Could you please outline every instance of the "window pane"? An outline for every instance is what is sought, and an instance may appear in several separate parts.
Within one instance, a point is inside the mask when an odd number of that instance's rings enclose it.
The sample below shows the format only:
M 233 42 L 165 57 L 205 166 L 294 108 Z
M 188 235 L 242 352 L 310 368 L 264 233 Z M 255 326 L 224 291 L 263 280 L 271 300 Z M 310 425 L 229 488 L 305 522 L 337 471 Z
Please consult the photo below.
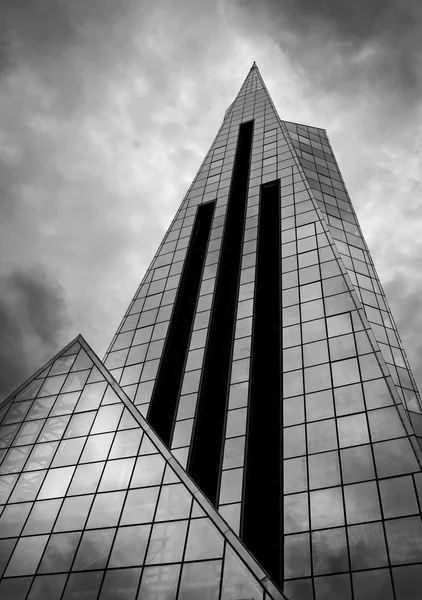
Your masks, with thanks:
M 5 573 L 5 576 L 27 575 L 35 573 L 37 567 L 48 538 L 48 536 L 36 536 L 34 537 L 24 537 L 19 540 L 10 561 Z
M 313 528 L 327 527 L 339 525 L 343 525 L 344 523 L 343 505 L 341 488 L 330 488 L 311 492 L 310 496 L 311 508 L 311 524 Z
M 349 567 L 348 562 L 346 536 L 344 528 L 333 529 L 314 532 L 312 535 L 313 560 L 314 564 L 314 572 L 318 575 L 348 570 Z
M 101 582 L 103 576 L 103 572 L 94 572 L 90 573 L 79 573 L 71 574 L 68 581 L 63 598 L 63 600 L 75 600 L 81 598 L 96 598 Z
M 203 600 L 218 600 L 221 572 L 221 561 L 205 561 L 207 562 L 191 563 L 185 564 L 183 568 L 179 593 L 178 600 L 191 600 L 193 596 L 199 597 Z
M 36 576 L 29 595 L 27 600 L 43 600 L 56 598 L 60 598 L 63 589 L 66 581 L 66 575 L 60 574 L 61 575 L 56 575 Z
M 303 534 L 291 535 L 285 537 L 285 577 L 289 578 L 309 576 L 311 574 L 310 557 L 310 544 L 308 532 Z
M 143 564 L 151 526 L 149 525 L 137 525 L 139 526 L 121 527 L 118 529 L 110 559 L 109 567 L 122 567 L 139 565 Z
M 310 455 L 308 459 L 309 461 L 309 470 L 310 488 L 312 489 L 338 485 L 340 485 L 340 473 L 338 456 L 338 452 L 327 452 L 320 454 Z
M 344 483 L 351 483 L 375 478 L 375 474 L 371 450 L 369 445 L 361 446 L 342 449 L 340 452 L 342 466 L 343 478 Z
M 83 496 L 65 498 L 57 521 L 54 530 L 57 531 L 65 531 L 82 529 L 84 527 L 86 519 L 94 497 L 93 495 Z
M 113 600 L 117 599 L 128 600 L 135 600 L 141 569 L 132 568 L 130 569 L 108 570 L 106 573 L 101 592 L 100 600 Z
M 418 562 L 422 560 L 422 525 L 420 517 L 410 517 L 408 518 L 396 519 L 390 520 L 385 522 L 388 545 L 392 564 L 400 564 Z
M 158 598 L 161 600 L 175 600 L 180 569 L 180 565 L 165 565 L 167 566 L 148 567 L 144 568 L 138 598 L 144 600 L 157 600 Z
M 382 570 L 369 571 L 357 573 L 353 573 L 353 582 L 354 596 L 355 600 L 365 600 L 369 597 L 373 600 L 393 600 L 393 596 L 392 585 L 389 571 L 386 569 L 380 569 Z M 403 598 L 397 597 L 403 600 L 410 597 L 404 595 Z
M 308 498 L 308 496 L 306 493 L 296 494 L 285 496 L 284 501 L 284 529 L 285 533 L 296 533 L 301 531 L 305 531 L 309 529 Z
M 160 521 L 177 519 L 188 518 L 189 516 L 192 499 L 192 497 L 183 484 L 179 484 L 177 485 L 167 485 L 162 487 L 155 520 Z
M 159 484 L 161 481 L 164 469 L 164 460 L 158 455 L 152 455 L 150 456 L 143 456 L 138 458 L 135 467 L 131 483 L 131 487 L 141 487 L 155 485 Z
M 119 518 L 122 505 L 124 500 L 125 492 L 111 492 L 107 493 L 98 494 L 95 498 L 93 506 L 88 520 L 87 527 L 91 528 L 98 527 L 103 527 L 116 525 Z
M 190 523 L 187 546 L 185 554 L 185 560 L 195 560 L 213 558 L 220 558 L 223 553 L 223 539 L 212 524 L 209 519 L 193 519 Z
M 168 523 L 154 524 L 146 561 L 149 564 L 157 563 L 176 562 L 181 560 L 187 529 L 187 521 L 177 521 Z
M 101 530 L 85 531 L 80 544 L 73 568 L 78 570 L 101 569 L 105 567 L 113 539 L 115 531 L 114 529 L 105 529 Z
M 41 533 L 49 533 L 51 530 L 57 514 L 60 508 L 62 500 L 57 500 L 37 501 L 34 505 L 24 529 L 24 534 L 27 535 Z
M 51 573 L 65 571 L 69 570 L 81 535 L 78 531 L 73 533 L 69 533 L 53 534 L 50 538 L 40 565 L 39 572 L 42 573 Z
M 384 534 L 382 524 L 378 522 L 376 523 L 369 523 L 353 526 L 348 529 L 349 541 L 352 569 L 356 570 L 361 569 L 370 568 L 387 565 L 388 563 Z
M 391 479 L 387 479 L 379 481 L 383 508 L 385 517 L 388 518 L 408 515 L 418 513 L 418 507 L 412 480 L 410 476 L 405 477 L 399 477 Z
M 148 522 L 152 521 L 157 501 L 159 488 L 157 487 L 129 490 L 121 519 L 121 524 L 131 524 Z
M 26 519 L 32 506 L 32 503 L 23 503 L 25 504 L 7 505 L 4 509 L 0 519 L 0 538 L 10 537 L 19 535 Z

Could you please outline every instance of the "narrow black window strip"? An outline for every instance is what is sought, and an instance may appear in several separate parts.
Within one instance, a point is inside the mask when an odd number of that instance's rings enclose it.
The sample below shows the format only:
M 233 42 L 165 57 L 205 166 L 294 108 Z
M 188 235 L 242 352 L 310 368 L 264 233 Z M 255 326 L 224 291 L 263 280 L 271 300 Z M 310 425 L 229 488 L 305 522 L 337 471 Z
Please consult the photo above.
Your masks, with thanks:
M 183 373 L 199 290 L 208 241 L 212 224 L 215 202 L 209 202 L 198 207 L 175 302 L 167 336 L 153 392 L 148 415 L 148 421 L 165 444 L 169 446 Z
M 282 428 L 281 381 L 280 274 L 280 203 L 279 180 L 261 186 L 257 250 L 257 259 L 252 339 L 251 370 L 245 472 L 244 503 L 241 536 L 246 545 L 266 570 L 280 585 L 283 581 L 282 564 L 282 531 L 281 527 L 282 485 L 282 471 L 281 434 Z
M 240 125 L 229 196 L 218 271 L 205 354 L 203 370 L 199 393 L 190 453 L 188 463 L 188 472 L 211 502 L 216 506 L 222 453 L 232 350 L 233 345 L 242 251 L 242 243 L 247 202 L 247 193 L 253 134 L 253 120 Z

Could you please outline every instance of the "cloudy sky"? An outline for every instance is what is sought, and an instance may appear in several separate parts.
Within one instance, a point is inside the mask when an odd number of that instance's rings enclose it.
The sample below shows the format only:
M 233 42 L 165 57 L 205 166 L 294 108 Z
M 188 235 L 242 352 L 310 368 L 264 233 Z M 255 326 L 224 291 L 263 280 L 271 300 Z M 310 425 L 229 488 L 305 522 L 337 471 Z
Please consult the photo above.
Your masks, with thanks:
M 281 118 L 327 128 L 333 146 L 417 377 L 422 385 L 422 211 L 421 180 L 422 6 L 419 0 L 368 0 L 352 3 L 347 0 L 180 0 L 0 0 L 0 394 L 2 398 L 80 331 L 102 356 L 172 217 L 254 59 L 257 63 Z

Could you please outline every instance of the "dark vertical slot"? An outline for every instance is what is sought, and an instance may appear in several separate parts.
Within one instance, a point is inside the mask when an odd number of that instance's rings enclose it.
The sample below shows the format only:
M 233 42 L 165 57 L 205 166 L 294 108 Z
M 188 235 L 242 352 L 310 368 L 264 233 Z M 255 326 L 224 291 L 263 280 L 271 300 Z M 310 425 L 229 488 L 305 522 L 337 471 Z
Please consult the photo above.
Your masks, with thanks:
M 230 366 L 233 343 L 242 251 L 242 241 L 246 211 L 248 182 L 253 132 L 253 120 L 240 125 L 227 210 L 214 298 L 211 315 L 203 369 L 188 465 L 188 472 L 212 503 L 216 505 L 221 461 L 230 372 Z
M 194 316 L 201 278 L 212 221 L 215 206 L 215 202 L 204 204 L 198 207 L 175 302 L 168 333 L 155 384 L 148 414 L 148 421 L 165 444 L 169 445 L 177 404 Z
M 244 505 L 241 536 L 245 544 L 276 582 L 282 583 L 282 538 L 281 519 L 282 493 L 281 410 L 281 381 L 280 274 L 280 207 L 279 180 L 261 186 L 257 250 L 256 282 L 252 337 L 251 371 L 245 473 Z

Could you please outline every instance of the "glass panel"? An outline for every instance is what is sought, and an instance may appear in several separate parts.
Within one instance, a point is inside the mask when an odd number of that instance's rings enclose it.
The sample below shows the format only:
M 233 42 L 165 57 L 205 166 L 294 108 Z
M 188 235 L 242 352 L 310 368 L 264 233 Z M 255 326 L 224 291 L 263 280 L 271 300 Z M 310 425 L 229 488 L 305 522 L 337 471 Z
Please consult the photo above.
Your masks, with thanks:
M 38 496 L 39 499 L 44 499 L 62 496 L 65 494 L 74 471 L 74 467 L 64 467 L 60 468 L 49 470 L 45 479 L 42 487 Z
M 142 430 L 140 428 L 130 431 L 120 431 L 116 434 L 110 456 L 110 458 L 115 458 L 133 456 L 137 455 L 142 436 Z M 109 435 L 108 433 L 103 435 Z
M 350 527 L 348 531 L 351 560 L 352 567 L 354 570 L 384 566 L 388 564 L 384 534 L 382 524 L 378 523 L 368 523 Z
M 88 496 L 82 496 L 67 498 L 64 501 L 57 521 L 54 528 L 55 531 L 65 531 L 83 529 L 90 508 L 94 497 L 92 494 Z
M 49 467 L 54 454 L 58 446 L 58 442 L 51 442 L 53 443 L 37 444 L 34 446 L 30 456 L 25 466 L 25 471 L 36 470 Z
M 392 564 L 402 564 L 422 561 L 422 525 L 420 517 L 410 517 L 408 518 L 394 519 L 385 522 L 388 546 Z
M 422 565 L 412 565 L 393 569 L 393 577 L 397 596 L 397 600 L 419 600 L 422 583 Z
M 350 579 L 349 575 L 344 574 L 340 575 L 336 575 L 320 577 L 315 579 L 316 600 L 337 600 L 341 598 L 341 600 L 352 600 L 350 585 Z
M 337 421 L 340 447 L 344 447 L 356 445 L 364 444 L 369 442 L 369 438 L 365 413 L 360 413 L 344 417 L 340 417 Z
M 62 499 L 57 500 L 37 501 L 34 505 L 24 529 L 23 533 L 26 535 L 42 533 L 47 533 L 51 531 L 54 522 L 61 505 Z
M 369 445 L 361 446 L 343 449 L 340 452 L 342 466 L 343 480 L 345 484 L 375 478 L 375 474 L 371 450 Z
M 46 471 L 36 471 L 38 472 L 23 473 L 21 474 L 10 498 L 11 502 L 27 501 L 34 500 L 43 481 Z
M 315 574 L 318 575 L 348 570 L 349 566 L 346 537 L 344 528 L 333 529 L 314 532 L 312 535 L 313 561 Z
M 100 571 L 99 572 L 71 574 L 68 581 L 63 598 L 63 600 L 79 600 L 79 598 L 90 600 L 96 598 L 101 582 L 104 573 Z
M 172 562 L 176 562 L 181 560 L 184 546 L 187 528 L 187 521 L 176 521 L 174 522 L 155 524 L 153 528 L 146 561 L 147 564 Z
M 100 595 L 100 600 L 135 600 L 141 569 L 129 568 L 131 569 L 107 570 Z
M 382 570 L 369 571 L 357 573 L 353 573 L 353 587 L 355 600 L 365 600 L 369 597 L 373 600 L 392 600 L 394 599 L 390 574 L 387 569 L 380 569 Z M 401 599 L 399 595 L 400 600 L 403 600 L 412 597 L 405 596 Z
M 0 519 L 0 538 L 18 536 L 20 533 L 27 517 L 32 506 L 32 503 L 25 503 L 23 504 L 9 505 L 5 507 Z
M 125 459 L 120 459 L 109 461 L 106 464 L 99 487 L 99 491 L 103 491 L 125 489 L 128 485 L 135 461 L 135 458 L 127 458 Z
M 285 577 L 288 578 L 309 576 L 311 574 L 310 555 L 310 548 L 309 533 L 302 533 L 304 534 L 290 535 L 285 537 Z
M 315 453 L 333 449 L 337 447 L 337 437 L 334 418 L 329 420 L 315 422 L 307 425 L 308 439 L 308 447 L 310 453 Z
M 160 455 L 152 455 L 150 456 L 143 456 L 138 458 L 135 467 L 131 483 L 131 487 L 140 487 L 156 485 L 160 483 L 163 475 L 164 467 L 164 461 Z
M 42 573 L 51 573 L 65 571 L 69 570 L 75 554 L 81 533 L 77 532 L 72 533 L 67 533 L 53 534 L 50 538 L 40 565 L 39 572 Z
M 94 502 L 88 521 L 87 528 L 112 526 L 117 524 L 124 499 L 125 492 L 109 492 L 107 493 L 98 494 L 95 498 Z
M 177 600 L 192 600 L 193 597 L 199 597 L 203 600 L 218 600 L 221 574 L 221 561 L 205 561 L 207 562 L 191 563 L 185 564 L 183 567 L 179 594 Z
M 40 559 L 48 538 L 48 536 L 37 536 L 33 537 L 22 537 L 18 542 L 5 573 L 5 576 L 29 575 L 35 573 Z
M 223 580 L 221 596 L 221 600 L 238 600 L 241 598 L 254 598 L 254 600 L 262 600 L 263 594 L 262 589 L 253 577 L 244 564 L 229 545 L 226 545 Z
M 32 581 L 32 577 L 22 577 L 24 578 L 10 579 L 5 579 L 0 582 L 0 597 L 3 598 L 17 600 L 25 600 L 27 592 Z
M 80 465 L 77 467 L 68 491 L 68 495 L 88 493 L 94 492 L 96 489 L 105 463 L 93 463 L 95 464 Z
M 392 479 L 381 480 L 379 483 L 383 508 L 385 517 L 388 518 L 416 514 L 419 512 L 412 479 L 409 475 L 408 477 L 400 477 Z
M 31 591 L 28 597 L 28 600 L 43 600 L 56 598 L 60 598 L 63 589 L 66 581 L 67 575 L 63 574 L 58 575 L 49 575 L 36 577 L 32 586 Z
M 88 438 L 81 458 L 81 462 L 90 462 L 104 460 L 107 458 L 111 444 L 112 444 L 114 433 L 105 433 L 107 434 L 92 435 Z
M 214 558 L 220 558 L 223 553 L 223 539 L 212 524 L 209 519 L 195 519 L 190 522 L 187 546 L 185 553 L 185 560 L 194 560 Z
M 144 568 L 138 598 L 140 600 L 176 600 L 177 587 L 180 569 L 180 565 L 165 565 L 167 566 L 148 567 Z
M 284 501 L 284 529 L 285 533 L 295 533 L 309 529 L 308 500 L 308 496 L 305 492 L 300 494 L 296 494 L 285 496 Z
M 344 520 L 342 494 L 341 488 L 332 488 L 310 492 L 311 512 L 311 523 L 313 528 L 327 527 L 339 525 L 344 525 Z
M 80 544 L 73 568 L 79 570 L 100 569 L 105 567 L 113 539 L 115 531 L 114 529 L 105 529 L 101 530 L 85 531 Z
M 136 525 L 138 526 L 122 527 L 118 529 L 110 559 L 109 567 L 125 567 L 139 565 L 143 564 L 147 545 L 151 527 L 150 525 Z
M 307 480 L 306 457 L 300 457 L 284 461 L 284 490 L 286 494 L 303 491 L 307 489 Z
M 52 467 L 61 466 L 65 466 L 75 464 L 78 462 L 83 446 L 85 442 L 86 438 L 73 438 L 66 440 L 61 441 L 52 463 Z
M 152 521 L 157 501 L 159 488 L 157 487 L 129 490 L 121 519 L 121 525 L 148 522 Z
M 161 487 L 161 492 L 155 520 L 160 521 L 178 519 L 188 518 L 192 501 L 192 497 L 183 484 L 177 485 L 169 485 Z
M 415 456 L 408 440 L 404 438 L 400 438 L 384 442 L 380 442 L 373 445 L 376 466 L 379 477 L 385 477 L 397 475 L 402 475 L 411 472 L 417 472 L 420 470 Z
M 320 454 L 310 455 L 308 459 L 309 461 L 309 472 L 310 488 L 312 489 L 330 486 L 340 485 L 340 472 L 338 456 L 338 452 L 327 452 Z
M 243 469 L 231 469 L 233 470 L 223 471 L 222 474 L 220 494 L 220 502 L 221 504 L 233 502 L 240 501 L 241 497 L 241 492 L 243 473 Z

